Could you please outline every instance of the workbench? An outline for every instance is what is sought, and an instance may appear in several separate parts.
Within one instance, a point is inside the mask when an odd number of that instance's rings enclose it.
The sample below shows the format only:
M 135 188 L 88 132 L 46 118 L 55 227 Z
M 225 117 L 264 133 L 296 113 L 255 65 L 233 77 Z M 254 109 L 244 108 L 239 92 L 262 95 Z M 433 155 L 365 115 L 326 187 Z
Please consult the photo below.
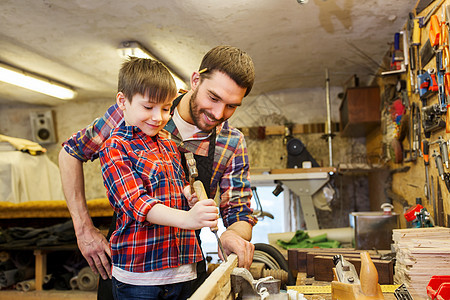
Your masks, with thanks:
M 232 289 L 237 287 L 232 286 L 231 276 L 233 269 L 237 267 L 237 256 L 234 254 L 230 254 L 228 261 L 221 264 L 214 270 L 206 280 L 189 299 L 192 300 L 223 300 L 234 299 Z M 322 286 L 328 286 L 332 283 L 324 281 L 316 281 L 311 278 L 307 278 L 305 272 L 304 276 L 300 275 L 300 280 L 297 278 L 297 285 Z M 324 293 L 322 294 L 305 294 L 304 297 L 309 300 L 331 300 L 332 298 L 330 293 Z M 393 293 L 384 293 L 385 300 L 392 300 L 396 299 Z M 424 300 L 419 298 L 414 298 L 414 300 Z
M 318 168 L 302 168 L 280 169 L 273 169 L 266 173 L 250 175 L 251 185 L 263 184 L 272 181 L 278 181 L 286 186 L 295 194 L 299 197 L 307 230 L 314 230 L 319 229 L 318 221 L 313 202 L 313 195 L 317 192 L 330 180 L 330 176 L 336 172 L 336 168 L 332 167 L 320 167 Z

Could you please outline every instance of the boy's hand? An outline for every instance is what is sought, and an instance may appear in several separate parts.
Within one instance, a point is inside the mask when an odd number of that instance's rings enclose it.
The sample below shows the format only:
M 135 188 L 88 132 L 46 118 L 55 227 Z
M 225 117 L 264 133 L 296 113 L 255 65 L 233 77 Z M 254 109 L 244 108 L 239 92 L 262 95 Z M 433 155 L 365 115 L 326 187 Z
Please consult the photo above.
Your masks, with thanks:
M 205 199 L 207 200 L 197 201 L 194 205 L 188 212 L 188 219 L 186 225 L 186 229 L 191 229 L 195 230 L 200 229 L 204 227 L 216 227 L 218 224 L 218 217 L 219 219 L 218 209 L 216 206 L 215 201 L 211 199 Z
M 192 186 L 188 185 L 184 188 L 183 193 L 184 195 L 188 201 L 189 207 L 192 208 L 198 201 L 198 199 L 196 193 L 191 194 L 191 187 Z

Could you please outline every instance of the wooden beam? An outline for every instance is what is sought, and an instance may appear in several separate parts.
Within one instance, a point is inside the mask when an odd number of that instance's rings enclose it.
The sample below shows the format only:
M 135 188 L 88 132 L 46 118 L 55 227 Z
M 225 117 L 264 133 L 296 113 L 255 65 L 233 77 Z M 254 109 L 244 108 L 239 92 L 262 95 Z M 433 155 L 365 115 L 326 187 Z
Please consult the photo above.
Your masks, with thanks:
M 286 126 L 282 125 L 277 125 L 273 126 L 247 127 L 241 127 L 237 129 L 241 130 L 246 137 L 258 139 L 263 139 L 267 136 L 282 135 L 286 135 Z M 298 134 L 321 133 L 325 133 L 325 123 L 317 123 L 315 124 L 296 124 L 289 126 L 291 129 L 291 134 Z M 332 123 L 332 132 L 339 132 L 339 123 Z
M 194 300 L 201 300 L 228 299 L 231 293 L 231 279 L 230 279 L 232 270 L 237 267 L 238 261 L 236 254 L 232 254 L 228 256 L 228 261 L 223 263 L 217 268 L 213 271 L 205 281 L 195 292 L 189 299 Z

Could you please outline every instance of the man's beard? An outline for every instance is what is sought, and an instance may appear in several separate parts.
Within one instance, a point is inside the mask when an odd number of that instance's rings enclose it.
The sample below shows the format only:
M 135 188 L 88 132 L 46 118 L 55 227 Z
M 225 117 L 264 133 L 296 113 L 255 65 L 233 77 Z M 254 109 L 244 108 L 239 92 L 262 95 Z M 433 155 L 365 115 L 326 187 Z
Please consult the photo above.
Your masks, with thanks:
M 197 127 L 203 131 L 208 132 L 212 131 L 216 126 L 226 120 L 223 119 L 219 120 L 215 119 L 213 115 L 202 109 L 199 109 L 197 103 L 196 98 L 197 100 L 197 88 L 193 93 L 190 99 L 189 108 L 191 117 L 194 123 Z M 215 125 L 210 125 L 200 121 L 202 116 L 202 114 L 206 115 L 209 119 L 214 120 L 218 123 Z

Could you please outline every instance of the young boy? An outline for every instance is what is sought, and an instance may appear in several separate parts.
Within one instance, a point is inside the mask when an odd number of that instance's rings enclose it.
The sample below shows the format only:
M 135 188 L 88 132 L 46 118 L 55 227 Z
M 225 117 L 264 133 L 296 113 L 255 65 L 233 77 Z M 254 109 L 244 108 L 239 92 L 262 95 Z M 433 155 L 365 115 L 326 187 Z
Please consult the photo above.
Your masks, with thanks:
M 120 68 L 118 90 L 116 98 L 117 104 L 123 112 L 125 124 L 116 128 L 100 150 L 100 158 L 104 181 L 110 203 L 117 214 L 116 230 L 112 234 L 110 241 L 112 256 L 113 295 L 115 299 L 186 299 L 189 291 L 189 281 L 196 278 L 196 263 L 202 259 L 202 254 L 195 235 L 195 230 L 206 226 L 212 227 L 217 225 L 218 211 L 212 199 L 198 202 L 190 209 L 186 197 L 192 198 L 185 188 L 187 196 L 183 198 L 183 188 L 186 183 L 179 153 L 174 142 L 164 138 L 159 134 L 170 118 L 170 109 L 176 94 L 176 85 L 168 70 L 159 62 L 148 59 L 131 58 Z

